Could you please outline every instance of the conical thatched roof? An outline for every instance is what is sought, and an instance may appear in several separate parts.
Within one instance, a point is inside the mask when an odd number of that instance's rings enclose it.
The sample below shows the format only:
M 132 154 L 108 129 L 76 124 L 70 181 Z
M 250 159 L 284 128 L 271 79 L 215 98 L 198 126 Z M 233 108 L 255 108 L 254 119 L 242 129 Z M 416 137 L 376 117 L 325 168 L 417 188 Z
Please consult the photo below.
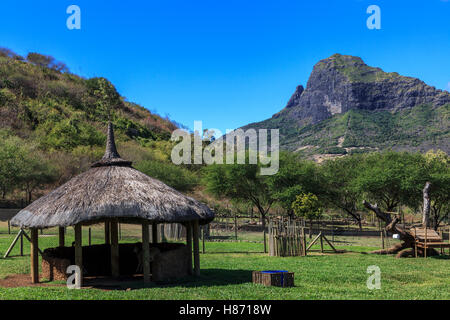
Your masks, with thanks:
M 185 222 L 197 220 L 202 224 L 207 223 L 214 218 L 214 213 L 205 205 L 191 198 L 186 196 L 158 180 L 152 178 L 133 168 L 131 162 L 121 159 L 116 149 L 111 122 L 108 127 L 108 135 L 106 151 L 103 158 L 92 165 L 91 169 L 75 177 L 55 190 L 37 200 L 21 211 L 11 220 L 11 224 L 19 227 L 41 228 L 59 226 L 70 226 L 79 223 L 95 223 L 111 218 L 120 218 L 125 221 L 141 221 L 145 219 L 154 222 Z

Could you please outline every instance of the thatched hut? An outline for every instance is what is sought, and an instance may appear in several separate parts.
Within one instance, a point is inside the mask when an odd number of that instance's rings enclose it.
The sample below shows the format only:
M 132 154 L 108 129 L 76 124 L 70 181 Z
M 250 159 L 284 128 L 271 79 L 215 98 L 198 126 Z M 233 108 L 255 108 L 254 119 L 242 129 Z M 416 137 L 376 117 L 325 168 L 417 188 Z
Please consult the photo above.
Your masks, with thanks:
M 110 271 L 113 276 L 120 276 L 118 233 L 118 223 L 142 224 L 142 258 L 144 281 L 150 281 L 150 256 L 151 244 L 157 243 L 157 224 L 166 223 L 182 223 L 186 228 L 186 250 L 188 250 L 188 273 L 192 274 L 192 243 L 194 247 L 194 273 L 198 275 L 200 271 L 199 252 L 199 225 L 209 223 L 214 217 L 214 213 L 205 205 L 177 191 L 158 180 L 152 178 L 133 168 L 132 163 L 121 158 L 116 149 L 112 124 L 109 122 L 108 128 L 106 152 L 101 160 L 93 164 L 89 170 L 75 177 L 55 190 L 37 200 L 19 212 L 11 219 L 11 224 L 23 228 L 31 228 L 31 274 L 33 283 L 39 282 L 38 254 L 38 229 L 53 227 L 59 227 L 59 246 L 64 248 L 64 227 L 74 226 L 75 235 L 74 261 L 83 271 L 82 226 L 104 223 L 105 229 L 105 242 L 110 253 Z M 150 245 L 150 224 L 152 228 L 152 242 Z

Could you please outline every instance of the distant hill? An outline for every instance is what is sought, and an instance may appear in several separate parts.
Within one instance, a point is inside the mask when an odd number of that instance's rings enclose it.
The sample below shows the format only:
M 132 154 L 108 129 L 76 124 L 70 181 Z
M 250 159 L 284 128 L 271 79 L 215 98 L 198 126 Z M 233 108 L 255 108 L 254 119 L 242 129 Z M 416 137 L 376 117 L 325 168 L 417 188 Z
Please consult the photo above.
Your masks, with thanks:
M 358 57 L 337 54 L 318 62 L 314 67 L 306 87 L 299 85 L 285 107 L 269 119 L 242 127 L 242 129 L 255 128 L 280 128 L 280 144 L 282 148 L 303 153 L 310 156 L 327 155 L 339 155 L 350 153 L 391 148 L 395 150 L 425 151 L 438 148 L 450 153 L 450 93 L 427 85 L 419 79 L 402 76 L 397 73 L 387 73 L 380 69 L 368 66 Z
M 36 53 L 30 53 L 26 58 L 22 57 L 7 49 L 1 47 L 0 52 L 0 129 L 8 131 L 25 139 L 34 141 L 44 150 L 62 150 L 69 151 L 79 146 L 103 146 L 105 141 L 106 123 L 109 112 L 116 129 L 119 139 L 134 140 L 142 144 L 147 141 L 168 140 L 173 130 L 177 128 L 177 124 L 169 120 L 151 112 L 139 105 L 128 101 L 117 92 L 113 84 L 103 78 L 95 78 L 87 79 L 69 72 L 66 66 L 52 57 Z

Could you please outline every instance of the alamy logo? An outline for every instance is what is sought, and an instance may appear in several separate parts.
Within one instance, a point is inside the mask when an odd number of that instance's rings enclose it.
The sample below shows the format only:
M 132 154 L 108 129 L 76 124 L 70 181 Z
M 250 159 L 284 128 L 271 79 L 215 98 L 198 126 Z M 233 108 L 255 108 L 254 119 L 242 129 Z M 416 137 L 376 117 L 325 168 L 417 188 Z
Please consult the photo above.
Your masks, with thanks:
M 172 134 L 171 140 L 178 142 L 181 137 L 181 142 L 175 145 L 171 153 L 172 162 L 177 165 L 184 164 L 191 164 L 193 159 L 193 164 L 235 164 L 246 164 L 246 151 L 248 151 L 248 156 L 249 164 L 257 164 L 258 162 L 262 165 L 260 175 L 273 175 L 277 173 L 279 168 L 279 129 L 270 129 L 270 148 L 268 144 L 269 137 L 267 129 L 259 129 L 258 132 L 254 129 L 249 129 L 245 131 L 241 129 L 233 130 L 227 129 L 225 137 L 223 137 L 221 131 L 217 129 L 202 130 L 202 121 L 195 121 L 194 125 L 193 144 L 191 134 L 185 130 L 179 129 L 175 130 Z M 212 142 L 204 148 L 202 143 L 205 138 Z M 224 138 L 226 143 L 226 154 L 224 158 Z M 214 140 L 213 136 L 220 137 Z M 192 144 L 193 146 L 193 158 L 192 155 Z
M 79 6 L 75 5 L 71 5 L 67 8 L 66 13 L 71 15 L 66 19 L 66 25 L 69 30 L 77 29 L 81 29 L 81 10 Z
M 381 10 L 379 6 L 375 5 L 370 5 L 367 9 L 367 14 L 371 14 L 368 18 L 366 22 L 367 28 L 371 30 L 376 29 L 381 29 Z
M 70 275 L 67 280 L 66 284 L 68 289 L 80 289 L 81 287 L 81 271 L 79 266 L 75 265 L 71 265 L 67 267 L 66 272 L 66 273 Z
M 368 278 L 366 284 L 368 289 L 370 290 L 377 289 L 381 289 L 381 271 L 379 267 L 375 265 L 372 265 L 367 267 L 367 271 L 365 271 L 369 274 L 371 274 Z

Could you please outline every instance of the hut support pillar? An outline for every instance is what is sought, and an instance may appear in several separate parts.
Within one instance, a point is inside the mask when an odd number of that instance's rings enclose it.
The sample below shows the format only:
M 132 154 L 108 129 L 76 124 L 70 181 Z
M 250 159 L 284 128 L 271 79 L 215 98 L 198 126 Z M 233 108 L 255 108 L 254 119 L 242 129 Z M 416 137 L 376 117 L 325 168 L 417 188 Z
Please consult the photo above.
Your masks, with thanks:
M 142 256 L 143 262 L 143 270 L 144 282 L 150 282 L 150 248 L 149 250 L 150 243 L 149 224 L 147 221 L 142 223 L 142 250 L 143 258 Z
M 153 223 L 152 226 L 152 243 L 154 243 L 154 244 L 158 243 L 158 233 L 157 228 L 158 230 L 157 226 L 159 226 L 155 223 Z
M 110 225 L 109 221 L 106 221 L 104 226 L 105 236 L 105 244 L 110 244 Z
M 189 221 L 187 224 L 186 222 L 186 240 L 188 253 L 188 270 L 187 270 L 189 275 L 192 275 L 193 272 L 192 267 L 192 225 Z
M 30 257 L 31 267 L 31 277 L 32 283 L 39 283 L 39 270 L 38 241 L 38 231 L 36 228 L 32 228 L 31 231 L 31 253 Z
M 58 228 L 59 236 L 59 247 L 64 247 L 65 245 L 65 229 L 64 227 L 60 227 Z
M 74 228 L 75 232 L 75 263 L 80 269 L 80 285 L 82 285 L 83 273 L 82 251 L 82 226 L 81 224 L 77 224 Z
M 193 234 L 194 254 L 194 274 L 197 276 L 201 275 L 200 274 L 200 265 L 199 246 L 199 221 L 195 220 L 192 225 L 193 225 Z
M 119 250 L 118 229 L 118 222 L 113 220 L 110 224 L 111 240 L 111 266 L 112 276 L 117 278 L 120 274 L 119 265 Z

